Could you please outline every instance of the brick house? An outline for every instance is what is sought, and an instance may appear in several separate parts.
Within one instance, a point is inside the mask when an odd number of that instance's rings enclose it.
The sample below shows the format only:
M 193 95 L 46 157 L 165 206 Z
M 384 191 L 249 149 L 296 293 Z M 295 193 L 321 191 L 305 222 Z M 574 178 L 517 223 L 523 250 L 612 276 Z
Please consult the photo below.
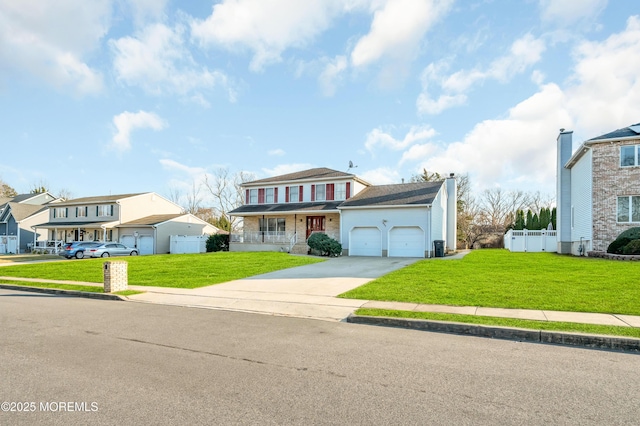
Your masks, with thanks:
M 455 250 L 456 238 L 456 190 L 454 178 L 433 182 L 423 182 L 389 185 L 371 185 L 355 175 L 326 168 L 317 168 L 243 183 L 245 201 L 243 205 L 231 211 L 231 215 L 243 218 L 243 234 L 231 234 L 230 251 L 283 251 L 305 255 L 308 250 L 306 241 L 313 232 L 322 232 L 342 243 L 343 255 L 406 257 L 429 257 L 433 255 L 433 240 L 444 240 L 446 249 Z
M 585 255 L 589 250 L 605 251 L 610 243 L 623 231 L 632 227 L 640 226 L 640 123 L 638 123 L 585 141 L 572 155 L 572 132 L 561 130 L 557 140 L 558 147 L 557 180 L 557 207 L 558 253 L 570 253 L 576 255 Z

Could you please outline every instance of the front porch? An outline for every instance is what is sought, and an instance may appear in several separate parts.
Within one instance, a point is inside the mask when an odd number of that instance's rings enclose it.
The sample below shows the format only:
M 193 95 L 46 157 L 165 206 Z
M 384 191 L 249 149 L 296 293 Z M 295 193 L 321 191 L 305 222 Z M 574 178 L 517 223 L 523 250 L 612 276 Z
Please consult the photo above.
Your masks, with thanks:
M 244 232 L 230 235 L 230 251 L 278 251 L 296 254 L 308 254 L 307 238 L 314 233 L 323 233 L 340 242 L 340 215 L 336 213 L 327 213 L 322 215 L 318 214 L 308 215 L 297 214 L 278 216 L 244 216 Z

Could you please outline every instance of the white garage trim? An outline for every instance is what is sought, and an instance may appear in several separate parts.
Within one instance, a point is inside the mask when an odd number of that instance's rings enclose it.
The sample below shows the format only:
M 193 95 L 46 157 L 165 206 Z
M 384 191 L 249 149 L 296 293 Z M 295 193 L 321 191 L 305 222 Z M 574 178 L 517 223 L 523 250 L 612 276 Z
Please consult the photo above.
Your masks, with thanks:
M 389 257 L 414 257 L 425 258 L 425 231 L 419 226 L 395 226 L 390 229 L 388 241 L 389 241 L 388 254 Z
M 382 235 L 380 229 L 377 227 L 353 227 L 349 232 L 349 256 L 373 256 L 382 257 Z

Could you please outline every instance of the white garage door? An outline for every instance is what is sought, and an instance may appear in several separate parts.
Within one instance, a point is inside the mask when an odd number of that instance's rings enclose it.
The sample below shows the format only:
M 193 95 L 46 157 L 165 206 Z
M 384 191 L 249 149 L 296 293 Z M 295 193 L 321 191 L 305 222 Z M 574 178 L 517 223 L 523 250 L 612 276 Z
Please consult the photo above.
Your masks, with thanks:
M 354 256 L 382 256 L 382 251 L 381 234 L 379 229 L 374 227 L 356 227 L 351 230 L 350 234 L 349 251 L 349 255 Z
M 423 258 L 425 255 L 425 240 L 424 231 L 418 227 L 394 227 L 389 234 L 389 257 L 418 257 Z
M 135 245 L 135 237 L 132 235 L 122 235 L 120 238 L 120 243 L 128 247 L 129 247 L 133 248 Z
M 152 236 L 140 236 L 138 239 L 138 246 L 139 252 L 141 255 L 152 254 L 154 253 L 154 237 Z

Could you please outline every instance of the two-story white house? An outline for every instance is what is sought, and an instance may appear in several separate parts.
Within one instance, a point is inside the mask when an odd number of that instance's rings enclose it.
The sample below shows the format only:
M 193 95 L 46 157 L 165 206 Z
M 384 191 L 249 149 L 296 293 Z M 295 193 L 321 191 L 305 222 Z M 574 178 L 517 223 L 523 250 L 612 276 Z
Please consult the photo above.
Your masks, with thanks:
M 589 250 L 606 251 L 607 247 L 621 232 L 632 227 L 640 226 L 640 122 L 639 123 L 587 140 L 572 154 L 572 132 L 561 129 L 557 142 L 558 147 L 557 178 L 557 217 L 558 253 L 585 255 Z
M 411 183 L 390 185 L 372 185 L 355 175 L 326 168 L 316 168 L 243 183 L 245 198 L 244 204 L 229 213 L 243 218 L 243 235 L 231 235 L 230 251 L 284 251 L 301 254 L 308 253 L 307 239 L 313 232 L 322 232 L 342 243 L 344 255 L 410 257 L 429 257 L 433 255 L 434 240 L 443 241 L 447 249 L 456 250 L 456 189 L 454 176 L 443 181 Z
M 131 247 L 139 248 L 140 254 L 153 254 L 170 253 L 170 235 L 184 235 L 191 236 L 218 233 L 217 228 L 193 215 L 184 212 L 182 207 L 153 192 L 144 193 L 112 195 L 79 198 L 61 202 L 49 206 L 47 222 L 38 224 L 35 228 L 43 230 L 47 233 L 49 240 L 56 242 L 85 241 L 116 241 Z

